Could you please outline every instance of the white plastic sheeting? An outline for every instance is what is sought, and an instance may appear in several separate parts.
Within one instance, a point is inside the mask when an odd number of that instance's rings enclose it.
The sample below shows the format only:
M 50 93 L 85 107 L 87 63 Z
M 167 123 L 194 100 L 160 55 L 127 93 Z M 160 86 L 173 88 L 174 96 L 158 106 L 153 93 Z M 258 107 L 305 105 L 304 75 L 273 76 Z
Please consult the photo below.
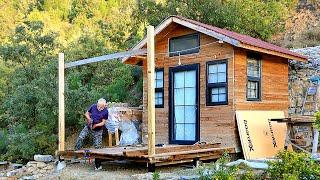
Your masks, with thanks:
M 121 131 L 120 142 L 120 146 L 125 146 L 138 144 L 139 142 L 139 135 L 137 130 L 133 122 L 131 121 L 120 121 L 119 124 L 119 128 Z

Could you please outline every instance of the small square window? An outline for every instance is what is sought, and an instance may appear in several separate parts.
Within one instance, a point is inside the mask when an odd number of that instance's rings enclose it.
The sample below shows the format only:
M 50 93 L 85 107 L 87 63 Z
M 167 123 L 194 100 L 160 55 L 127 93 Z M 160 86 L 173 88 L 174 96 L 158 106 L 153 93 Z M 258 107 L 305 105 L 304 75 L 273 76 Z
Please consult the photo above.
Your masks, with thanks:
M 212 96 L 211 101 L 215 103 L 216 102 L 225 102 L 226 100 L 226 88 L 224 87 L 220 88 L 212 88 L 211 90 L 211 94 Z
M 225 83 L 226 81 L 226 64 L 211 64 L 213 65 L 208 65 L 209 70 L 208 75 L 208 83 Z

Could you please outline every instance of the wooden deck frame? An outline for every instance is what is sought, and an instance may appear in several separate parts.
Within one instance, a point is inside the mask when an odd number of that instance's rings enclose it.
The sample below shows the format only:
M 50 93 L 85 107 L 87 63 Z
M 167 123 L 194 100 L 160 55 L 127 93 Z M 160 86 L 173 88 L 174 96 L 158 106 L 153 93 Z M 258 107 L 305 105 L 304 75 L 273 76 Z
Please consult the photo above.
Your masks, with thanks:
M 88 158 L 98 158 L 104 160 L 125 160 L 137 163 L 142 163 L 151 164 L 155 166 L 161 166 L 174 164 L 178 164 L 196 161 L 201 160 L 212 160 L 220 158 L 224 152 L 231 153 L 235 153 L 235 148 L 232 147 L 220 148 L 220 143 L 213 144 L 206 144 L 184 145 L 171 145 L 164 147 L 155 147 L 155 154 L 151 159 L 148 153 L 148 147 L 118 147 L 98 149 L 94 149 L 74 151 L 59 151 L 58 154 L 62 159 L 67 159 L 76 157 L 81 158 L 83 157 Z
M 136 50 L 122 52 L 96 57 L 81 60 L 68 63 L 64 64 L 64 53 L 59 53 L 58 66 L 58 100 L 59 106 L 58 125 L 59 123 L 58 132 L 59 141 L 58 150 L 60 152 L 65 150 L 65 101 L 64 94 L 65 78 L 64 73 L 65 69 L 86 64 L 104 61 L 108 60 L 134 56 L 138 55 L 142 55 L 146 53 L 146 49 L 142 49 Z M 147 50 L 148 70 L 148 83 L 149 89 L 148 87 L 149 101 L 148 112 L 149 116 L 148 121 L 149 127 L 148 131 L 149 137 L 148 151 L 150 156 L 154 155 L 155 150 L 155 118 L 154 95 L 154 65 L 154 61 L 155 57 L 154 52 L 154 26 L 147 26 L 148 46 Z

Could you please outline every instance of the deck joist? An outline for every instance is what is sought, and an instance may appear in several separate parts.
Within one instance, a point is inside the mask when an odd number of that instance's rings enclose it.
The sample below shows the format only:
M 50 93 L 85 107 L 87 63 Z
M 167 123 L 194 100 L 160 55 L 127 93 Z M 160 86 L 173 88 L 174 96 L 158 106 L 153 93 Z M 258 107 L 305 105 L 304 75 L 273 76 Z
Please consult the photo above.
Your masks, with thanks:
M 117 147 L 97 149 L 91 149 L 75 151 L 63 151 L 57 152 L 61 159 L 65 159 L 77 157 L 78 158 L 86 158 L 90 157 L 92 159 L 97 158 L 107 160 L 124 160 L 143 163 L 154 164 L 158 166 L 191 162 L 195 160 L 212 160 L 220 158 L 224 152 L 231 153 L 235 153 L 235 148 L 231 147 L 227 147 L 221 148 L 219 142 L 214 144 L 206 144 L 184 145 L 170 145 L 163 147 L 155 147 L 156 154 L 150 158 L 148 155 L 148 151 L 147 147 Z

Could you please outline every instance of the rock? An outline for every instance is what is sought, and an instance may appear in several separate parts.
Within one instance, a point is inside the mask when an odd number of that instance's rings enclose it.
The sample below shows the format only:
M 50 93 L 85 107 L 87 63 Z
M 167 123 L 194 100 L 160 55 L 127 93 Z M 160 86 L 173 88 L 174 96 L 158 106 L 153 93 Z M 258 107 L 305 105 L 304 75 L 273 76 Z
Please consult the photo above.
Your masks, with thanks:
M 63 161 L 60 162 L 60 160 L 57 165 L 56 169 L 58 172 L 65 168 L 66 167 L 66 163 Z
M 37 168 L 43 168 L 47 166 L 47 164 L 43 162 L 37 162 Z
M 29 161 L 26 166 L 27 167 L 37 167 L 37 162 L 35 161 Z
M 12 171 L 7 172 L 7 177 L 15 176 L 17 173 L 17 171 L 16 170 L 12 170 Z
M 31 161 L 29 161 L 26 166 L 28 167 L 43 168 L 47 166 L 47 164 L 43 162 Z
M 34 155 L 34 159 L 35 161 L 44 162 L 50 162 L 54 160 L 53 156 L 51 155 L 41 155 L 37 154 L 39 155 Z
M 14 169 L 19 169 L 23 167 L 23 164 L 19 164 L 15 163 L 11 165 Z
M 241 166 L 243 164 L 251 168 L 256 169 L 260 169 L 264 170 L 268 169 L 268 164 L 265 162 L 254 162 L 241 159 L 239 159 L 239 160 L 227 163 L 226 166 Z
M 34 180 L 36 178 L 33 176 L 24 176 L 20 178 L 23 180 Z
M 0 173 L 0 177 L 5 177 L 5 173 Z
M 180 180 L 197 180 L 201 178 L 197 175 L 193 175 L 191 176 L 182 176 L 181 175 Z
M 27 170 L 28 173 L 33 174 L 37 171 L 37 168 L 35 167 L 29 167 Z

